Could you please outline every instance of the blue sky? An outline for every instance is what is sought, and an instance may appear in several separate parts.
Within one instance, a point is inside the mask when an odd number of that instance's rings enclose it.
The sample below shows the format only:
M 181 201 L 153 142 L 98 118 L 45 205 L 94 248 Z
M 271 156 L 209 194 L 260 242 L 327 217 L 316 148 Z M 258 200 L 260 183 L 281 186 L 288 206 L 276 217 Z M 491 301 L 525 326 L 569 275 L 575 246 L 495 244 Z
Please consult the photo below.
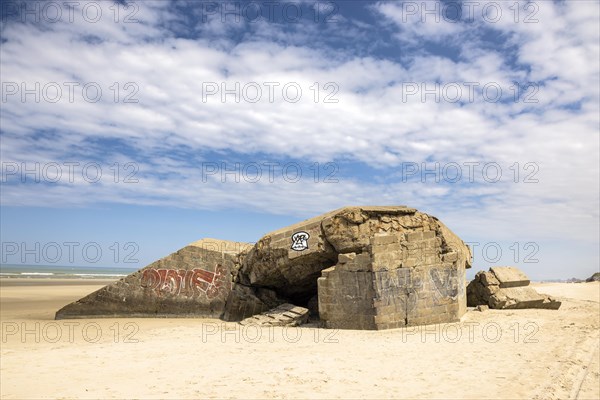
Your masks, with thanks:
M 344 205 L 406 204 L 438 217 L 475 248 L 474 272 L 492 265 L 518 265 L 534 279 L 586 277 L 599 269 L 599 3 L 595 1 L 551 2 L 388 2 L 338 1 L 256 2 L 152 1 L 136 2 L 84 1 L 72 8 L 61 2 L 8 2 L 2 4 L 0 64 L 2 87 L 0 130 L 2 167 L 1 220 L 2 263 L 98 265 L 141 267 L 203 236 L 253 242 L 268 231 Z

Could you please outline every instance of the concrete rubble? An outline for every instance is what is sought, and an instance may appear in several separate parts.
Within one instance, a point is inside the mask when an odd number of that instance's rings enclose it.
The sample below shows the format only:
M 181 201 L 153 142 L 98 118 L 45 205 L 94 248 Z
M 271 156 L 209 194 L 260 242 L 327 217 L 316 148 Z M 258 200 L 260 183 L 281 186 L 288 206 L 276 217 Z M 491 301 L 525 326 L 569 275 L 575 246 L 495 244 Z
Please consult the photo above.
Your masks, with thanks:
M 521 271 L 514 267 L 493 267 L 488 271 L 481 271 L 477 273 L 474 280 L 470 282 L 467 288 L 467 302 L 468 306 L 477 307 L 481 305 L 489 306 L 492 309 L 522 309 L 527 308 L 558 309 L 562 303 L 547 295 L 540 294 L 529 286 L 530 282 L 527 276 Z
M 270 310 L 253 316 L 240 321 L 240 325 L 249 325 L 254 324 L 260 326 L 297 326 L 307 322 L 309 317 L 309 310 L 305 308 L 293 305 L 293 304 L 286 303 L 276 307 L 276 308 Z

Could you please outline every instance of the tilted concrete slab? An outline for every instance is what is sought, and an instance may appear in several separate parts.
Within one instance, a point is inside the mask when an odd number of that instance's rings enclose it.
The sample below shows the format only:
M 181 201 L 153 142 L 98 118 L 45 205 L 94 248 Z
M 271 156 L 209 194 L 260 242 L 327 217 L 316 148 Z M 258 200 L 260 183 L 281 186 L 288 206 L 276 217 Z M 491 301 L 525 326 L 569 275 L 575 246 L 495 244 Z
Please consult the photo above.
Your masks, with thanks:
M 529 278 L 520 270 L 514 267 L 505 266 L 503 267 L 491 267 L 490 269 L 493 273 L 498 281 L 500 288 L 506 288 L 524 286 L 528 286 L 530 282 Z
M 56 314 L 56 319 L 73 318 L 139 316 L 137 317 L 198 316 L 220 317 L 223 312 L 226 300 L 231 290 L 232 273 L 236 271 L 237 255 L 252 245 L 246 243 L 232 242 L 215 239 L 204 239 L 193 243 L 171 254 L 126 277 L 60 309 Z

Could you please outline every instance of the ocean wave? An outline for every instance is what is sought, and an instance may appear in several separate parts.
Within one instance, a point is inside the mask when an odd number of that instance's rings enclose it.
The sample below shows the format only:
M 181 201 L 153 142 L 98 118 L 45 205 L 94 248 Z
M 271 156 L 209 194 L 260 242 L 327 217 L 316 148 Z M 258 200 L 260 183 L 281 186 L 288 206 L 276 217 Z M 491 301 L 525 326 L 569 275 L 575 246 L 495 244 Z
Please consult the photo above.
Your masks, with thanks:
M 51 276 L 55 275 L 54 273 L 38 272 L 21 272 L 20 275 L 25 275 L 42 276 Z

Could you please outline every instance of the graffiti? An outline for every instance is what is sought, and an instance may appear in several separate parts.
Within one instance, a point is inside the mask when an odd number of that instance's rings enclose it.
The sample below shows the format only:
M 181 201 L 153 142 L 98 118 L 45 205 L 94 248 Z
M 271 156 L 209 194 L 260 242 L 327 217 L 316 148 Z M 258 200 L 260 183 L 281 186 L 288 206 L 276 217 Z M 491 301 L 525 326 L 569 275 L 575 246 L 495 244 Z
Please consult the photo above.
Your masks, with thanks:
M 143 271 L 141 279 L 141 286 L 146 289 L 154 291 L 158 295 L 186 296 L 189 297 L 197 296 L 203 293 L 210 299 L 217 297 L 221 292 L 225 293 L 227 280 L 226 271 L 221 265 L 217 265 L 214 273 L 206 270 L 197 268 L 192 270 L 178 269 L 159 269 L 149 268 Z
M 449 270 L 433 268 L 429 271 L 430 278 L 433 283 L 434 290 L 433 295 L 434 304 L 442 304 L 450 300 L 455 300 L 459 294 L 459 292 L 464 293 L 464 279 L 459 279 L 457 271 L 454 269 Z
M 422 302 L 423 297 L 432 303 L 426 307 L 445 305 L 458 301 L 457 298 L 465 293 L 464 279 L 460 279 L 459 273 L 456 269 L 430 268 L 427 272 L 404 268 L 400 268 L 392 271 L 376 271 L 374 285 L 379 294 L 378 300 L 387 305 L 396 302 L 405 306 L 407 315 L 420 307 L 425 307 Z
M 302 251 L 308 249 L 308 240 L 310 236 L 307 232 L 301 231 L 293 234 L 291 237 L 292 242 L 291 249 L 297 251 Z

